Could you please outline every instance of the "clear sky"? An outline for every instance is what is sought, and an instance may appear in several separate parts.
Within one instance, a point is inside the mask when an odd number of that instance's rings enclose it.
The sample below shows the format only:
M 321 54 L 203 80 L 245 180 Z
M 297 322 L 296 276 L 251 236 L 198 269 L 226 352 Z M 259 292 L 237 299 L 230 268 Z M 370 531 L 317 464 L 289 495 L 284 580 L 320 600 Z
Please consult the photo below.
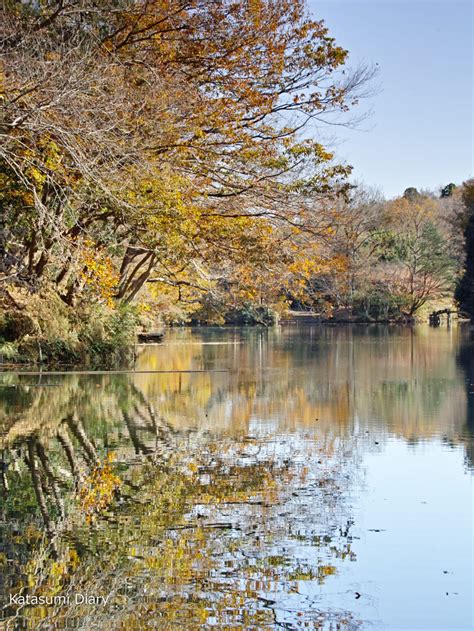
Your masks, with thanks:
M 378 76 L 373 83 L 381 91 L 364 102 L 364 108 L 373 110 L 372 116 L 360 124 L 357 131 L 336 128 L 330 132 L 336 137 L 335 149 L 337 157 L 354 166 L 353 178 L 378 187 L 388 198 L 399 195 L 409 186 L 433 189 L 450 182 L 459 183 L 473 175 L 473 3 L 465 0 L 371 0 L 307 0 L 314 18 L 324 19 L 336 41 L 350 52 L 349 64 L 356 65 L 362 62 L 378 65 Z

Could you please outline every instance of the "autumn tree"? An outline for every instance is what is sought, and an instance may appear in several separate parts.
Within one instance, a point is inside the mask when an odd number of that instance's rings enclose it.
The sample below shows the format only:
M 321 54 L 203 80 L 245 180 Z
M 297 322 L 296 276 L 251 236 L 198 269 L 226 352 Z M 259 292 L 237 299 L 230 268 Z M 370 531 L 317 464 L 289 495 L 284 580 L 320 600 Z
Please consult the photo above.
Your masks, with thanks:
M 352 312 L 361 290 L 367 289 L 367 274 L 376 262 L 377 252 L 379 243 L 378 232 L 381 228 L 383 216 L 383 201 L 379 191 L 356 184 L 346 198 L 341 198 L 336 202 L 332 216 L 334 229 L 331 244 L 333 255 L 338 257 L 341 262 L 338 273 L 334 276 L 333 285 L 337 306 Z
M 448 297 L 454 286 L 456 263 L 447 234 L 443 229 L 443 222 L 440 216 L 440 206 L 438 200 L 420 195 L 409 197 L 405 196 L 395 200 L 387 206 L 387 225 L 390 229 L 391 241 L 385 257 L 387 261 L 385 278 L 393 293 L 400 294 L 406 302 L 405 313 L 411 317 L 430 300 Z
M 60 1 L 3 3 L 0 52 L 2 205 L 9 239 L 1 260 L 7 277 L 30 283 L 48 281 L 69 305 L 94 284 L 86 282 L 96 273 L 81 252 L 88 246 L 113 262 L 102 299 L 109 300 L 111 277 L 118 276 L 113 288 L 118 301 L 133 301 L 149 278 L 199 285 L 198 269 L 221 265 L 221 253 L 243 260 L 256 223 L 265 223 L 263 234 L 285 224 L 311 227 L 315 214 L 298 201 L 305 194 L 327 195 L 342 187 L 349 168 L 332 163 L 333 156 L 316 140 L 301 137 L 302 128 L 328 114 L 346 111 L 362 92 L 371 73 L 365 68 L 341 74 L 348 52 L 335 44 L 323 22 L 307 18 L 304 0 L 285 0 L 244 3 L 227 0 L 137 0 L 97 3 L 85 0 L 73 5 Z
M 332 219 L 323 247 L 330 265 L 311 278 L 306 295 L 311 295 L 314 308 L 320 313 L 341 318 L 381 319 L 385 320 L 407 316 L 412 317 L 429 301 L 448 299 L 452 294 L 455 276 L 460 264 L 459 193 L 444 199 L 410 189 L 402 197 L 386 202 L 375 192 L 357 185 L 344 197 L 334 201 L 326 215 Z

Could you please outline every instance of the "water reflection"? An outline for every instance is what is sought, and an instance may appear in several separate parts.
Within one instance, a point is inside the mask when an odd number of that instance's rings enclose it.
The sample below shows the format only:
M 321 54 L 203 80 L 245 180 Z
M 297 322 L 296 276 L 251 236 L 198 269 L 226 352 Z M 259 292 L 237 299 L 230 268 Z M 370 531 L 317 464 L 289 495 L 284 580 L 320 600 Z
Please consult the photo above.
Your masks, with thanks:
M 466 437 L 466 394 L 463 377 L 456 359 L 456 353 L 470 355 L 471 347 L 460 330 L 375 326 L 369 327 L 309 327 L 303 330 L 283 328 L 277 331 L 241 330 L 197 330 L 192 334 L 193 345 L 188 345 L 189 331 L 178 332 L 173 342 L 157 351 L 152 348 L 145 349 L 139 360 L 140 367 L 187 369 L 226 369 L 229 373 L 213 374 L 178 374 L 159 379 L 154 376 L 136 378 L 149 397 L 158 398 L 166 417 L 177 426 L 193 424 L 230 431 L 245 430 L 257 421 L 276 431 L 292 431 L 298 427 L 314 427 L 315 421 L 323 433 L 341 438 L 353 435 L 355 430 L 375 428 L 384 433 L 393 433 L 413 442 L 440 435 L 454 442 Z
M 462 434 L 466 444 L 466 459 L 468 464 L 472 469 L 474 466 L 474 332 L 470 331 L 464 342 L 460 347 L 457 356 L 458 364 L 464 374 L 464 378 L 466 403 L 465 423 Z
M 363 529 L 360 509 L 375 474 L 397 477 L 396 461 L 409 463 L 409 457 L 389 445 L 399 439 L 408 447 L 435 444 L 452 451 L 455 460 L 464 450 L 468 467 L 472 467 L 474 424 L 474 367 L 471 340 L 461 329 L 371 327 L 206 330 L 170 332 L 166 344 L 141 348 L 137 369 L 175 372 L 139 374 L 53 375 L 0 374 L 1 485 L 0 550 L 2 613 L 7 628 L 65 628 L 67 623 L 83 629 L 206 628 L 292 628 L 349 629 L 390 619 L 377 609 L 375 592 L 362 579 L 362 569 L 376 543 L 367 548 L 367 533 L 384 532 L 379 523 Z M 11 593 L 40 597 L 68 596 L 69 603 L 49 601 L 43 606 L 8 602 Z M 75 594 L 109 595 L 106 604 L 75 603 Z M 466 621 L 469 593 L 454 604 Z M 382 457 L 380 472 L 370 458 Z M 444 512 L 433 497 L 435 515 Z M 458 484 L 462 471 L 453 473 L 453 483 Z M 395 532 L 385 549 L 398 542 Z M 426 462 L 417 451 L 414 456 L 419 464 Z M 406 492 L 397 512 L 410 498 Z M 470 531 L 466 523 L 459 540 Z M 470 501 L 460 493 L 460 503 Z

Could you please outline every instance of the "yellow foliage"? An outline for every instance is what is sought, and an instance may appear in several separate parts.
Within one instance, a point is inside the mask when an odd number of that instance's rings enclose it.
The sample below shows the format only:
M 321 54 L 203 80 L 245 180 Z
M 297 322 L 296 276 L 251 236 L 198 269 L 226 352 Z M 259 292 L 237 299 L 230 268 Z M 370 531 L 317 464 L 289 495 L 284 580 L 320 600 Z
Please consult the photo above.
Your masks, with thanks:
M 119 276 L 115 269 L 111 258 L 101 249 L 96 247 L 93 241 L 89 239 L 84 242 L 81 252 L 81 262 L 85 269 L 81 272 L 81 277 L 85 284 L 104 302 L 111 308 L 114 306 L 113 297 L 119 281 Z
M 91 522 L 96 514 L 104 510 L 109 506 L 113 499 L 115 491 L 120 487 L 121 481 L 113 472 L 112 468 L 113 454 L 108 454 L 106 458 L 94 468 L 94 470 L 89 474 L 80 490 L 79 495 L 81 503 L 81 507 L 85 514 L 88 522 Z

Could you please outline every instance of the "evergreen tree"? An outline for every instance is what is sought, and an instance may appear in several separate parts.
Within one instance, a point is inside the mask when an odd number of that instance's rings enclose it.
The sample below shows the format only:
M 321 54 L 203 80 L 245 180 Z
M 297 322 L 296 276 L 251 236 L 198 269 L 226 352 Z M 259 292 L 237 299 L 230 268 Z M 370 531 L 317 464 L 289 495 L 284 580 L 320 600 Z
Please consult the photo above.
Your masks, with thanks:
M 474 322 L 474 178 L 464 184 L 463 197 L 463 201 L 466 209 L 465 226 L 464 231 L 466 260 L 465 258 L 464 272 L 456 290 L 455 297 L 459 304 L 461 310 L 467 312 Z
M 405 190 L 403 196 L 406 199 L 413 201 L 420 197 L 420 193 L 418 191 L 415 187 L 410 187 L 406 189 Z
M 456 187 L 457 186 L 453 183 L 449 183 L 449 184 L 442 188 L 440 193 L 440 197 L 442 198 L 446 198 L 452 196 L 453 193 Z

